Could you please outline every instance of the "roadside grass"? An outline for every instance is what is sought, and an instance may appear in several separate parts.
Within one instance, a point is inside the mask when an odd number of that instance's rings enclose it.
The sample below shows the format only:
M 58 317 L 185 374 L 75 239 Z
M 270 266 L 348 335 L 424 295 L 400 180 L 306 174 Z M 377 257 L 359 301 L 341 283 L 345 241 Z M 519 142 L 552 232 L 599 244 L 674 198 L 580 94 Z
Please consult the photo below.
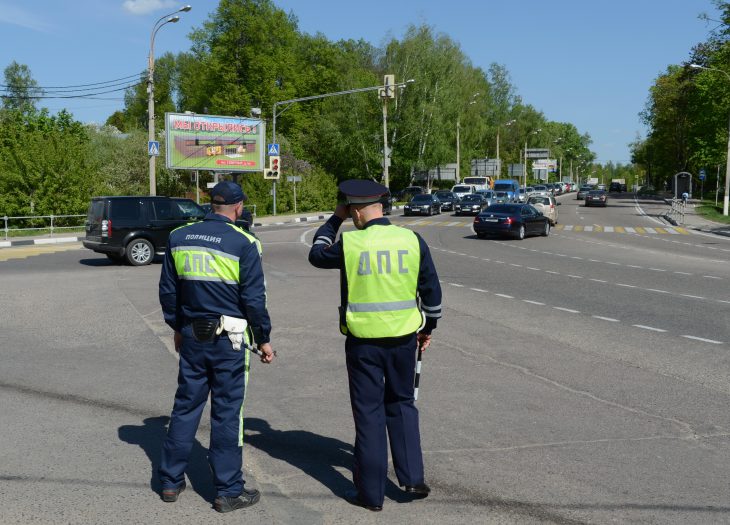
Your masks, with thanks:
M 699 215 L 709 220 L 720 223 L 726 224 L 730 224 L 730 216 L 724 216 L 722 213 L 723 210 L 722 205 L 715 206 L 714 202 L 704 201 L 703 204 L 697 206 L 696 211 Z
M 38 229 L 8 229 L 8 232 L 0 228 L 0 240 L 5 238 L 30 237 L 51 237 L 51 228 L 40 228 Z M 63 228 L 54 227 L 52 234 L 52 237 L 59 237 L 84 235 L 85 231 L 84 227 L 76 227 L 67 229 Z

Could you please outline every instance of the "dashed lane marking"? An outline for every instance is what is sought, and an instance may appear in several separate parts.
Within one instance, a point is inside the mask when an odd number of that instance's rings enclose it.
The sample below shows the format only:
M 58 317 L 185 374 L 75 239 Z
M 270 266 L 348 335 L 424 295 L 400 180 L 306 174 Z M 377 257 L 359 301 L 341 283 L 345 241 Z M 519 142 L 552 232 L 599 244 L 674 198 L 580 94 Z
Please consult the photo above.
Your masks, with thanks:
M 666 330 L 654 327 L 644 325 L 634 324 L 632 326 L 642 329 L 658 332 L 664 333 L 667 331 Z
M 723 344 L 723 342 L 705 338 L 695 336 L 687 335 L 682 335 L 680 336 L 685 338 L 699 341 L 714 344 Z

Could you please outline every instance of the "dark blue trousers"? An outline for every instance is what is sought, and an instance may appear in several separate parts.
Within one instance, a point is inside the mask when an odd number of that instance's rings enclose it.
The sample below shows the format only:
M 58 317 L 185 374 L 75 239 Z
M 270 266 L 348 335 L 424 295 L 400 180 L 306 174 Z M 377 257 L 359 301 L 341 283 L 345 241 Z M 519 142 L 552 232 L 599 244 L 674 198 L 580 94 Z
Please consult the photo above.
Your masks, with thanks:
M 370 505 L 378 506 L 383 505 L 388 464 L 387 443 L 388 437 L 396 476 L 400 485 L 415 485 L 424 482 L 423 462 L 420 441 L 418 411 L 414 403 L 414 378 L 417 346 L 415 334 L 402 338 L 371 340 L 348 337 L 346 341 L 346 357 L 351 401 L 356 431 L 353 476 L 361 501 Z
M 183 343 L 180 352 L 178 386 L 166 439 L 164 443 L 159 473 L 162 489 L 178 487 L 184 482 L 184 474 L 202 413 L 208 398 L 211 393 L 211 430 L 209 452 L 209 462 L 213 473 L 217 495 L 235 497 L 241 494 L 244 484 L 242 472 L 243 406 L 249 367 L 249 354 L 247 350 L 235 351 L 228 337 L 224 336 L 205 343 L 195 342 L 190 324 L 182 329 Z

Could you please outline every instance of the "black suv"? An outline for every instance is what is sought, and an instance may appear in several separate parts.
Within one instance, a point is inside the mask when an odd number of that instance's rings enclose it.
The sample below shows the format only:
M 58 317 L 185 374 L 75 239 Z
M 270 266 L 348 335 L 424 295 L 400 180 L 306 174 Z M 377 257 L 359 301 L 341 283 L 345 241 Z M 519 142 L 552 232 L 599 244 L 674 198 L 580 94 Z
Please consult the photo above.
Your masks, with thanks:
M 84 247 L 99 253 L 104 253 L 111 261 L 120 262 L 125 260 L 135 266 L 147 265 L 151 263 L 155 255 L 164 253 L 170 232 L 174 229 L 190 222 L 200 220 L 206 215 L 203 209 L 190 199 L 176 199 L 158 196 L 114 196 L 110 197 L 96 197 L 91 200 L 85 225 L 86 235 L 83 243 Z

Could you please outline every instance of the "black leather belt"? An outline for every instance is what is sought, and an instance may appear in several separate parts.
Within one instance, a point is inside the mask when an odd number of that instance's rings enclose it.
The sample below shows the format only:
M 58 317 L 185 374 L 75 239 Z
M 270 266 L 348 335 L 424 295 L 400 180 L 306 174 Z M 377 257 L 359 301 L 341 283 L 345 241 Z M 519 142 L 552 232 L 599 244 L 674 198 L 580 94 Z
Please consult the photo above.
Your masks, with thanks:
M 206 342 L 211 340 L 217 335 L 216 331 L 220 323 L 219 319 L 196 319 L 191 321 L 193 335 L 197 342 Z

